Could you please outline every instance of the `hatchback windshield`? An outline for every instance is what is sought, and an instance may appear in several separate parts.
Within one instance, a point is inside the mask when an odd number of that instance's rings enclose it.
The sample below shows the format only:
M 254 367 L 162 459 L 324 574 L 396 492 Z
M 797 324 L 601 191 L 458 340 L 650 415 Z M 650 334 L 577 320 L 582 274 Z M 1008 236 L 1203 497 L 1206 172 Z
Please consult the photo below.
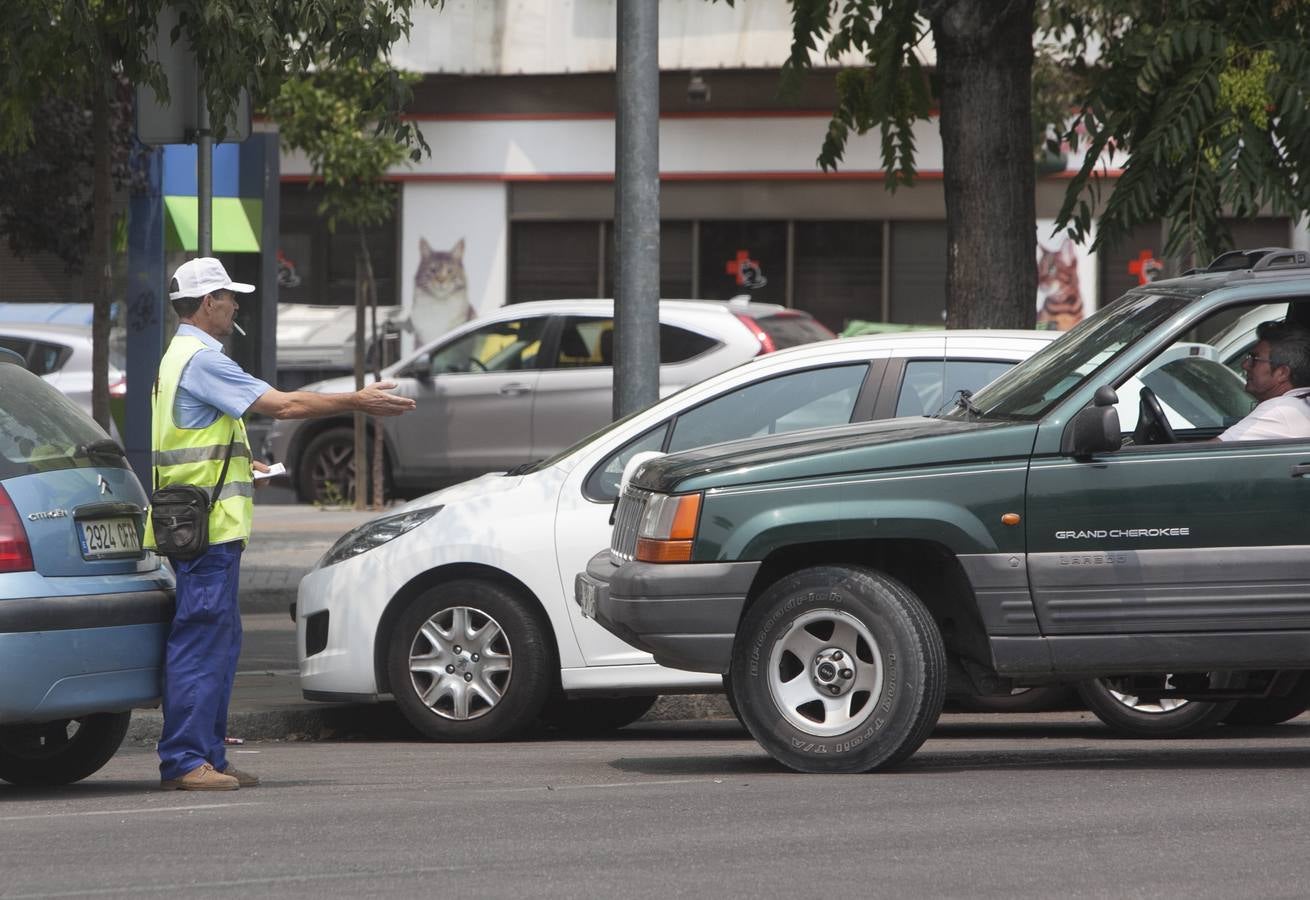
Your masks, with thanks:
M 944 418 L 966 418 L 973 415 L 1024 420 L 1036 420 L 1069 392 L 1111 362 L 1118 354 L 1189 304 L 1192 297 L 1172 294 L 1130 294 L 1118 300 L 1096 315 L 1082 322 L 1066 335 L 1014 367 L 974 395 L 969 405 L 961 404 L 942 414 Z
M 0 406 L 0 479 L 58 469 L 125 464 L 121 457 L 111 454 L 103 460 L 98 452 L 93 460 L 88 454 L 87 447 L 108 439 L 107 435 L 71 401 L 37 377 L 19 366 L 11 364 L 0 364 L 0 395 L 5 399 Z

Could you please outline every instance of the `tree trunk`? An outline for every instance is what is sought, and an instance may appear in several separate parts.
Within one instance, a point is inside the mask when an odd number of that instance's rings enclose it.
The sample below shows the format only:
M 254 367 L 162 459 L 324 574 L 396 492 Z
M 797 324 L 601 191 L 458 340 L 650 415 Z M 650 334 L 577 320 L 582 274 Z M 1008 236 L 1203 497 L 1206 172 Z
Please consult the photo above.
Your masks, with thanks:
M 377 324 L 377 300 L 376 283 L 366 240 L 361 228 L 359 234 L 365 270 L 365 281 L 367 290 L 371 320 L 372 362 L 372 371 L 374 383 L 381 381 L 381 365 L 382 351 Z M 384 506 L 384 471 L 385 433 L 382 421 L 379 417 L 372 417 L 373 439 L 371 474 L 373 510 L 381 510 Z
M 110 68 L 101 58 L 97 80 L 93 83 L 92 121 L 94 160 L 93 187 L 93 230 L 91 254 L 91 271 L 94 279 L 92 337 L 92 416 L 107 432 L 112 432 L 108 388 L 108 343 L 112 286 L 111 239 L 110 133 L 109 90 L 111 79 Z
M 356 391 L 364 388 L 365 368 L 365 334 L 366 292 L 363 260 L 361 255 L 356 257 L 355 299 L 354 368 Z M 363 512 L 367 507 L 367 482 L 365 478 L 365 463 L 367 457 L 366 415 L 357 411 L 354 415 L 354 450 L 352 464 L 354 473 L 353 484 L 353 509 Z
M 947 228 L 947 328 L 1034 328 L 1036 315 L 1035 174 L 1032 146 L 1031 80 L 1034 0 L 952 0 L 928 5 L 940 81 L 940 115 Z

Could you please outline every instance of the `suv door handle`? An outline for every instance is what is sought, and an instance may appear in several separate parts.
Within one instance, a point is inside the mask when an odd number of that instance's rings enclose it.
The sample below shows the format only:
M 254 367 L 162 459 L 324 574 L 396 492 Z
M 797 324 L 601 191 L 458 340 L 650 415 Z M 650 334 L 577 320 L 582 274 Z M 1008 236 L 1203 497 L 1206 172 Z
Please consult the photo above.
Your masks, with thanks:
M 1291 471 L 1291 478 L 1299 478 L 1308 474 L 1310 474 L 1310 463 L 1305 463 L 1292 466 Z
M 512 396 L 530 393 L 532 389 L 529 385 L 518 383 L 511 383 L 502 386 L 499 390 L 500 395 Z

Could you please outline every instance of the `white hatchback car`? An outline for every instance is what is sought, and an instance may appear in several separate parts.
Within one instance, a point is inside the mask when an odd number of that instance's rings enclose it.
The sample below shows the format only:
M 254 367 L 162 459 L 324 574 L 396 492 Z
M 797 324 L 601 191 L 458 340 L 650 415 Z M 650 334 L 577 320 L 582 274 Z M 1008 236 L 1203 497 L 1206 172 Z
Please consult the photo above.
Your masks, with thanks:
M 87 413 L 91 413 L 92 373 L 92 340 L 90 327 L 64 324 L 6 322 L 0 322 L 0 346 L 22 356 L 28 369 L 67 396 Z M 109 392 L 111 397 L 122 397 L 126 395 L 125 361 L 111 350 L 108 371 Z
M 300 584 L 297 602 L 297 641 L 302 690 L 311 701 L 372 700 L 390 692 L 413 725 L 432 739 L 479 741 L 510 737 L 544 714 L 547 720 L 594 729 L 624 725 L 642 715 L 660 693 L 716 692 L 723 688 L 719 676 L 666 669 L 581 615 L 572 597 L 573 576 L 609 537 L 611 511 L 625 463 L 639 452 L 680 450 L 760 434 L 935 411 L 961 389 L 974 390 L 1058 337 L 1056 332 L 956 331 L 899 333 L 826 341 L 772 353 L 700 382 L 607 427 L 549 459 L 502 474 L 487 475 L 422 497 L 343 535 Z

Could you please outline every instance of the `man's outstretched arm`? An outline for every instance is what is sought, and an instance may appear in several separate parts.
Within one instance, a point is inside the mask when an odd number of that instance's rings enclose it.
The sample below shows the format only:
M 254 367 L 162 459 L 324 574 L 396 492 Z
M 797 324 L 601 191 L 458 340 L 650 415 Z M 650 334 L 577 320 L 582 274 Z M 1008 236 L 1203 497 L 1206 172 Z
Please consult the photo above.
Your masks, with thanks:
M 271 388 L 258 397 L 250 407 L 251 411 L 282 420 L 316 418 L 342 412 L 361 412 L 374 416 L 393 416 L 402 414 L 415 408 L 415 400 L 390 393 L 396 386 L 395 382 L 382 381 L 367 386 L 361 390 L 347 393 L 319 393 L 308 391 L 284 392 Z

